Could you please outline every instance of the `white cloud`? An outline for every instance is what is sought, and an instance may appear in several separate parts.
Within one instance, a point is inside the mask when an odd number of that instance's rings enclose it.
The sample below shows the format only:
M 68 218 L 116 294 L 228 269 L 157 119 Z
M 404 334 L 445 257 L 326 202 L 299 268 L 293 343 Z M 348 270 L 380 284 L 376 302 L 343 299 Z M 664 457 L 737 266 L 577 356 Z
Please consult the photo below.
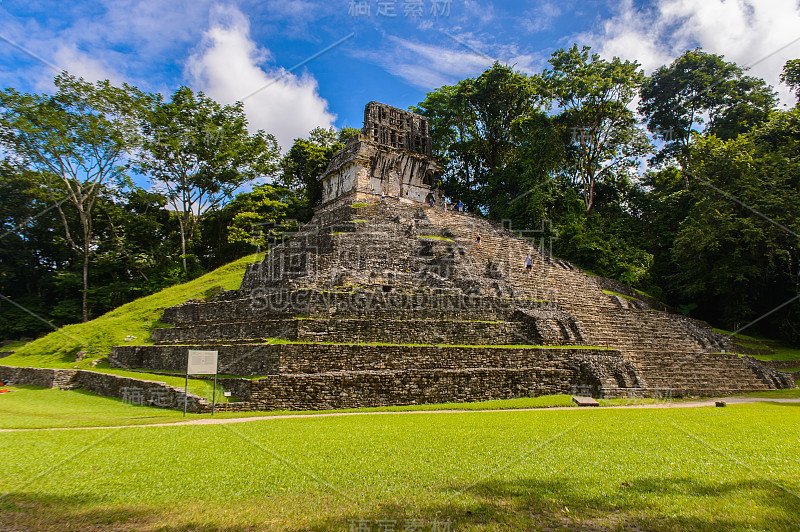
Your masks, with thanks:
M 491 65 L 493 60 L 488 56 L 475 51 L 450 48 L 410 41 L 400 37 L 390 36 L 386 38 L 390 44 L 389 49 L 354 53 L 359 57 L 370 60 L 384 67 L 387 71 L 400 77 L 410 84 L 424 90 L 430 90 L 447 84 L 451 84 L 461 79 L 479 74 Z M 459 43 L 453 42 L 453 47 L 462 47 Z
M 574 36 L 576 41 L 590 44 L 605 57 L 617 56 L 628 59 L 637 59 L 648 72 L 663 64 L 668 64 L 687 49 L 699 46 L 707 52 L 724 55 L 726 60 L 735 62 L 743 67 L 752 66 L 748 74 L 763 78 L 778 90 L 784 104 L 794 101 L 788 89 L 778 81 L 783 64 L 789 59 L 800 57 L 800 41 L 788 45 L 800 37 L 800 6 L 795 0 L 657 0 L 653 8 L 644 10 L 637 8 L 631 0 L 620 2 L 616 15 L 603 22 L 598 30 Z
M 562 13 L 561 8 L 553 1 L 545 1 L 537 3 L 535 8 L 525 11 L 522 16 L 520 22 L 525 31 L 532 33 L 536 33 L 541 31 L 553 29 L 553 25 L 555 21 Z
M 109 79 L 116 83 L 125 80 L 146 90 L 163 89 L 174 84 L 175 80 L 169 70 L 172 66 L 174 57 L 183 55 L 187 46 L 195 44 L 202 33 L 200 29 L 207 18 L 209 0 L 174 0 L 167 5 L 161 0 L 105 0 L 93 4 L 85 3 L 62 4 L 50 6 L 29 6 L 34 16 L 4 16 L 0 22 L 0 32 L 30 52 L 59 67 L 89 79 Z M 29 58 L 14 48 L 5 46 L 3 52 L 10 53 L 8 62 L 20 61 L 24 66 L 15 69 L 14 79 L 7 81 L 22 89 L 49 91 L 53 89 L 52 78 L 57 72 L 45 64 L 33 63 L 31 68 L 25 64 Z
M 96 58 L 78 49 L 75 44 L 61 44 L 54 54 L 54 62 L 60 68 L 67 70 L 70 74 L 82 77 L 88 81 L 94 82 L 95 81 L 109 80 L 113 85 L 120 85 L 125 81 L 123 76 L 118 73 L 115 69 L 107 64 L 101 59 Z M 51 84 L 50 79 L 47 85 Z
M 195 88 L 222 103 L 231 103 L 241 100 L 259 89 L 264 88 L 244 101 L 244 106 L 251 130 L 263 129 L 269 133 L 274 134 L 283 150 L 287 151 L 296 137 L 305 137 L 310 130 L 317 126 L 330 127 L 336 117 L 328 111 L 327 101 L 319 95 L 317 81 L 310 75 L 296 75 L 278 67 L 266 69 L 262 65 L 273 59 L 268 50 L 258 47 L 250 38 L 249 22 L 241 12 L 234 7 L 215 6 L 212 11 L 212 20 L 201 44 L 187 62 L 187 72 Z

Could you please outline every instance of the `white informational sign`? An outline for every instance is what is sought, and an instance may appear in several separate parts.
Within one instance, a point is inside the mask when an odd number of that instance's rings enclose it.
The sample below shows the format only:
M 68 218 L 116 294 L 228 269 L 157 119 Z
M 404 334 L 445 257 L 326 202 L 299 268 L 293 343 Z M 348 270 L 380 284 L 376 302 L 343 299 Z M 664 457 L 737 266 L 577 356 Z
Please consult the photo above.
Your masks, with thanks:
M 187 374 L 217 374 L 217 369 L 218 351 L 211 351 L 189 350 L 188 359 L 188 365 Z

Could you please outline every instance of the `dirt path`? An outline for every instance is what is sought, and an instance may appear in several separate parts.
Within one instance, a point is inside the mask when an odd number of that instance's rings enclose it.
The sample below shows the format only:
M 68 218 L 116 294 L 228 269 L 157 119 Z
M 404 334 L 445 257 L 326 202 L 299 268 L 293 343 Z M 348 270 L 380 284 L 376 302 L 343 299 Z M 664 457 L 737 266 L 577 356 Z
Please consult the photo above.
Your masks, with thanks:
M 652 409 L 713 407 L 716 401 L 724 401 L 728 404 L 739 404 L 765 402 L 788 403 L 800 403 L 800 399 L 780 398 L 762 398 L 726 397 L 705 400 L 678 402 L 666 402 L 650 404 L 615 406 L 597 408 L 559 407 L 526 408 L 514 409 L 460 410 L 429 410 L 390 412 L 349 412 L 306 414 L 269 415 L 237 418 L 207 418 L 167 423 L 158 423 L 135 425 L 75 427 L 33 428 L 0 429 L 0 433 L 9 432 L 87 430 L 181 426 L 226 424 L 285 419 L 355 416 L 431 414 L 450 414 L 549 411 L 571 410 L 576 411 L 591 411 L 614 409 Z

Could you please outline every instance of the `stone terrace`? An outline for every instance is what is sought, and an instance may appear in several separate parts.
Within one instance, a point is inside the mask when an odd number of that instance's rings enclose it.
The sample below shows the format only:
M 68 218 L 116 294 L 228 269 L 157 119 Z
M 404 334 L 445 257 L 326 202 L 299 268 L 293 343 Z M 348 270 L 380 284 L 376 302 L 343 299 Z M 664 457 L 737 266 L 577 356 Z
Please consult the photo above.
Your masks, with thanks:
M 608 295 L 602 290 L 616 282 L 587 275 L 572 264 L 551 257 L 540 233 L 530 232 L 522 238 L 506 228 L 474 215 L 389 198 L 377 204 L 352 206 L 355 196 L 319 210 L 310 224 L 271 251 L 264 260 L 249 267 L 239 291 L 226 292 L 208 301 L 192 301 L 166 310 L 161 321 L 172 326 L 153 331 L 154 346 L 120 346 L 113 350 L 112 363 L 124 367 L 163 371 L 185 371 L 187 349 L 209 348 L 219 350 L 221 373 L 251 377 L 225 380 L 240 402 L 236 409 L 315 409 L 482 400 L 579 391 L 610 397 L 637 395 L 707 395 L 795 387 L 793 379 L 750 358 L 724 353 L 734 347 L 730 339 L 714 333 L 706 323 L 658 310 L 651 298 Z M 535 259 L 532 273 L 525 273 L 524 259 L 529 254 Z M 474 243 L 477 233 L 483 238 L 480 248 Z

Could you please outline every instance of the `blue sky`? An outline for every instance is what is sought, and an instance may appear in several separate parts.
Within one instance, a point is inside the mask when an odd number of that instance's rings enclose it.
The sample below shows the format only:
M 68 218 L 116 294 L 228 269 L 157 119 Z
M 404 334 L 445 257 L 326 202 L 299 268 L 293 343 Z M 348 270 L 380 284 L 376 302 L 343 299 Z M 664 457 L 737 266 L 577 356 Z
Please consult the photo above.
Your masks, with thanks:
M 78 2 L 23 0 L 0 0 L 0 71 L 2 86 L 27 91 L 51 91 L 55 69 L 65 69 L 89 79 L 108 79 L 167 94 L 185 84 L 227 104 L 262 89 L 244 101 L 251 126 L 273 132 L 284 149 L 315 126 L 360 127 L 365 103 L 374 100 L 405 108 L 421 101 L 429 90 L 481 73 L 495 58 L 529 72 L 540 72 L 553 50 L 576 43 L 590 45 L 605 57 L 618 56 L 639 61 L 648 72 L 696 45 L 744 65 L 752 65 L 751 73 L 765 78 L 780 91 L 784 104 L 792 102 L 787 88 L 778 83 L 780 68 L 787 59 L 800 57 L 800 9 L 796 0 L 653 0 L 648 2 L 592 0 L 512 2 L 481 2 L 465 0 L 286 0 L 282 1 L 126 0 L 111 2 Z

